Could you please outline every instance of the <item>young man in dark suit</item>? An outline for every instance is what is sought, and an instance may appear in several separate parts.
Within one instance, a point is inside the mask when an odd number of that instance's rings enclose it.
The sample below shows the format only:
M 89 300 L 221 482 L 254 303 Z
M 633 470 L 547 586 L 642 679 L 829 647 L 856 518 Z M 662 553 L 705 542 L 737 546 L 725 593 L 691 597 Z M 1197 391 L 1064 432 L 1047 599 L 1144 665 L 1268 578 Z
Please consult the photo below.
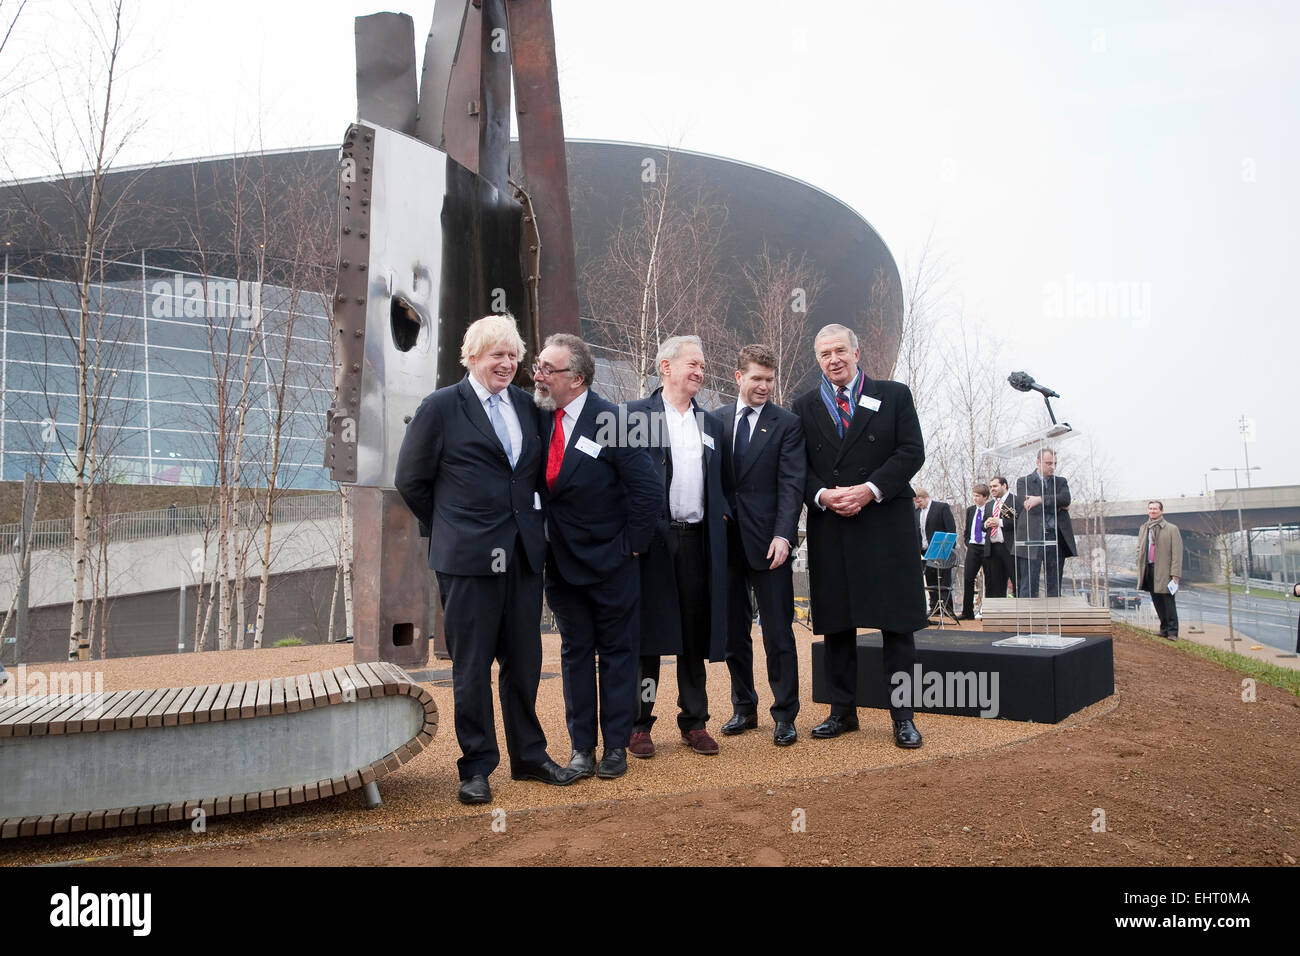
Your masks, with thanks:
M 447 644 L 453 663 L 454 723 L 461 751 L 459 800 L 472 805 L 491 801 L 488 777 L 499 763 L 492 699 L 491 670 L 494 659 L 500 663 L 499 688 L 512 778 L 566 786 L 578 777 L 577 773 L 558 766 L 547 756 L 545 736 L 535 711 L 541 664 L 540 624 L 545 543 L 539 485 L 542 456 L 537 409 L 528 393 L 511 384 L 525 349 L 513 317 L 497 315 L 482 318 L 469 326 L 460 351 L 468 375 L 458 383 L 438 389 L 422 402 L 408 426 L 396 467 L 395 486 L 419 522 L 421 536 L 429 538 L 429 566 L 437 573 Z
M 1013 554 L 1015 535 L 1015 520 L 1016 502 L 1014 494 L 1010 492 L 1006 478 L 999 475 L 989 479 L 990 490 L 989 515 L 985 522 L 985 528 L 988 533 L 988 547 L 984 565 L 985 579 L 985 596 L 989 598 L 1006 598 L 1008 581 L 1014 577 L 1015 569 Z
M 975 484 L 972 491 L 974 504 L 966 508 L 964 528 L 965 545 L 964 588 L 963 609 L 961 619 L 974 620 L 975 579 L 981 569 L 985 569 L 986 590 L 994 569 L 987 561 L 988 549 L 988 534 L 984 526 L 989 516 L 989 486 L 981 482 Z
M 568 767 L 584 777 L 617 778 L 627 772 L 626 753 L 637 709 L 636 686 L 641 581 L 636 555 L 648 548 L 665 490 L 646 449 L 619 442 L 611 424 L 619 421 L 618 407 L 590 389 L 596 365 L 583 339 L 569 334 L 551 334 L 533 367 L 536 403 L 543 413 L 544 479 L 548 548 L 544 591 L 561 633 L 561 662 L 567 725 L 574 749 Z M 604 748 L 598 767 L 594 759 L 598 724 Z
M 667 491 L 661 502 L 661 513 L 648 551 L 640 556 L 641 584 L 641 640 L 638 679 L 639 708 L 628 752 L 641 759 L 654 757 L 655 749 L 650 730 L 655 720 L 653 710 L 658 693 L 661 655 L 677 656 L 678 725 L 683 743 L 702 755 L 716 755 L 718 746 L 705 727 L 709 718 L 705 660 L 724 660 L 727 507 L 721 482 L 721 426 L 694 402 L 704 381 L 705 359 L 698 336 L 674 336 L 662 342 L 655 360 L 662 385 L 649 397 L 627 404 L 629 439 L 643 434 L 649 442 L 652 461 Z
M 748 345 L 740 350 L 735 374 L 739 398 L 714 413 L 723 429 L 722 483 L 733 520 L 728 523 L 726 658 L 731 677 L 733 716 L 721 727 L 723 735 L 734 735 L 757 726 L 757 697 L 753 673 L 751 587 L 759 609 L 769 685 L 773 694 L 774 744 L 791 745 L 798 739 L 793 723 L 799 709 L 798 661 L 792 626 L 794 612 L 791 550 L 797 546 L 798 519 L 802 509 L 806 467 L 803 428 L 795 415 L 771 403 L 777 360 L 771 349 L 762 345 Z
M 825 634 L 827 679 L 831 698 L 831 714 L 811 731 L 814 738 L 829 738 L 857 729 L 857 627 L 880 628 L 883 640 L 883 676 L 887 692 L 893 693 L 892 674 L 912 673 L 916 660 L 913 632 L 927 626 L 920 563 L 916 560 L 917 528 L 909 480 L 924 464 L 924 441 L 910 390 L 902 383 L 871 380 L 858 366 L 860 354 L 856 334 L 840 324 L 822 327 L 813 344 L 822 375 L 820 385 L 796 400 L 792 410 L 801 419 L 806 445 L 807 534 L 812 616 L 815 633 Z M 914 725 L 911 702 L 890 699 L 896 746 L 920 748 L 923 739 Z

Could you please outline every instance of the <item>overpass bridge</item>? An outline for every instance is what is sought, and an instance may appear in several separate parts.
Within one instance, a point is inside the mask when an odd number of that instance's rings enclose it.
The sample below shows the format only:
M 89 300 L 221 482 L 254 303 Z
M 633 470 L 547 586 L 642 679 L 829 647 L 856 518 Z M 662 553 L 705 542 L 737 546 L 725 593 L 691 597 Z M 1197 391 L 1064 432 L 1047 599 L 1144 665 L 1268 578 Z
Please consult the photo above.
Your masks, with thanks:
M 1165 516 L 1185 534 L 1213 535 L 1238 532 L 1238 507 L 1241 514 L 1241 526 L 1247 530 L 1275 527 L 1279 525 L 1300 525 L 1300 485 L 1217 490 L 1208 496 L 1160 498 L 1165 507 Z M 1106 530 L 1108 534 L 1136 534 L 1147 519 L 1147 499 L 1105 502 Z

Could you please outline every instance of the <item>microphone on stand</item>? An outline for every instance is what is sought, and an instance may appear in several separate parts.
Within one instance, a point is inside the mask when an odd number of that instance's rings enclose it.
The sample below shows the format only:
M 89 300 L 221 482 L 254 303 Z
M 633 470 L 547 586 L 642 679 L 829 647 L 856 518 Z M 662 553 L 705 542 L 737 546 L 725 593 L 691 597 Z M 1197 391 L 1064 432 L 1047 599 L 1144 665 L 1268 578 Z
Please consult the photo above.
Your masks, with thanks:
M 1053 397 L 1060 397 L 1059 393 L 1047 387 L 1037 383 L 1028 373 L 1022 371 L 1012 372 L 1007 381 L 1016 389 L 1023 392 L 1036 391 L 1048 398 Z

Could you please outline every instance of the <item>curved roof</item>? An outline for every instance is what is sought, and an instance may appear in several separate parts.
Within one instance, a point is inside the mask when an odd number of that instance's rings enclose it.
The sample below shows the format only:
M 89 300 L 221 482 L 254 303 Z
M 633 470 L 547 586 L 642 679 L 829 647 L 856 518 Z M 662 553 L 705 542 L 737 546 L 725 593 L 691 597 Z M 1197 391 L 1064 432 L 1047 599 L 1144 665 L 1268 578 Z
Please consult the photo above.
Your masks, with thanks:
M 727 221 L 718 249 L 719 271 L 731 294 L 727 324 L 743 329 L 749 307 L 742 267 L 767 247 L 775 257 L 804 255 L 825 277 L 825 287 L 810 311 L 808 337 L 824 323 L 837 322 L 854 327 L 863 339 L 863 365 L 876 377 L 887 374 L 897 353 L 902 325 L 902 294 L 897 265 L 881 236 L 862 215 L 826 192 L 790 176 L 749 163 L 686 150 L 671 150 L 672 174 L 676 187 L 726 209 Z M 334 208 L 338 150 L 331 146 L 252 155 L 186 160 L 113 171 L 104 186 L 109 203 L 121 199 L 109 252 L 126 258 L 139 249 L 194 249 L 197 234 L 209 249 L 230 248 L 222 217 L 195 217 L 194 209 L 227 205 L 237 189 L 260 177 L 308 179 L 320 190 L 320 210 Z M 643 164 L 648 157 L 664 169 L 670 150 L 646 144 L 570 139 L 566 152 L 579 276 L 607 246 L 626 210 L 636 208 L 641 200 Z M 16 253 L 75 248 L 76 231 L 69 201 L 81 188 L 76 176 L 63 180 L 29 180 L 0 188 L 0 226 L 9 250 Z M 579 306 L 590 315 L 580 279 Z

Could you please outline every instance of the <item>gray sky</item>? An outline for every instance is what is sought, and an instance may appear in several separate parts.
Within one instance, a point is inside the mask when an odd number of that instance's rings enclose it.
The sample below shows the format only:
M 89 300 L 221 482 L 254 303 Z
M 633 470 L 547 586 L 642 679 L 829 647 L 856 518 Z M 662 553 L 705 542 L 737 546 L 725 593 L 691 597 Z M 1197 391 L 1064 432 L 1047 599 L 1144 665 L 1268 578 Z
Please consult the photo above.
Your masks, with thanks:
M 1300 408 L 1300 375 L 1284 373 L 1300 349 L 1296 304 L 1284 294 L 1284 277 L 1299 259 L 1300 71 L 1300 4 L 1287 2 L 828 2 L 554 0 L 566 134 L 679 146 L 762 165 L 821 187 L 856 209 L 878 229 L 902 266 L 931 235 L 947 266 L 952 305 L 1002 341 L 999 366 L 1026 370 L 1061 393 L 1057 415 L 1088 432 L 1113 463 L 1107 497 L 1199 494 L 1207 468 L 1242 464 L 1238 417 L 1254 418 L 1258 437 L 1249 450 L 1255 485 L 1300 484 L 1300 456 L 1287 410 Z M 146 163 L 252 149 L 334 144 L 355 113 L 352 17 L 379 9 L 352 2 L 138 2 L 133 4 L 120 103 L 139 124 L 118 162 Z M 42 111 L 64 100 L 51 66 L 74 57 L 82 27 L 72 3 L 32 0 L 0 66 L 6 87 L 27 84 L 7 100 L 6 120 L 33 145 L 8 151 L 13 175 L 45 175 L 53 170 L 37 131 L 58 128 Z M 434 4 L 407 3 L 422 42 Z M 1210 487 L 1232 487 L 1229 472 L 1210 475 Z M 1007 402 L 1038 402 L 1007 389 Z

